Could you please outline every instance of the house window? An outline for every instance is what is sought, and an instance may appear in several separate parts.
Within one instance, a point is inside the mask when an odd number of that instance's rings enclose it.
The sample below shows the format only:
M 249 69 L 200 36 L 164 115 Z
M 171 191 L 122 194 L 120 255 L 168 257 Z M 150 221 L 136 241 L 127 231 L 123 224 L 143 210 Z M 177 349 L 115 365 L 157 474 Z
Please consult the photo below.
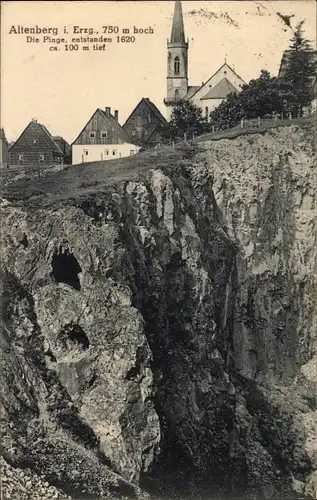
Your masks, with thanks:
M 37 144 L 37 140 L 35 138 L 33 141 L 33 144 Z
M 131 134 L 133 136 L 135 136 L 136 135 L 136 131 L 134 129 Z
M 174 72 L 175 74 L 179 74 L 180 70 L 180 63 L 179 58 L 177 55 L 174 60 Z
M 117 151 L 118 150 L 113 150 L 112 153 L 112 155 L 116 155 Z
M 130 156 L 134 155 L 135 153 L 135 151 L 134 150 L 130 150 Z
M 44 162 L 44 154 L 40 154 L 39 156 L 39 160 L 40 162 Z
M 88 155 L 88 150 L 86 149 L 84 149 L 83 153 L 84 151 L 84 155 Z
M 90 131 L 90 138 L 95 138 L 96 136 L 96 132 L 92 131 L 91 133 Z
M 151 116 L 149 113 L 148 118 L 148 123 L 151 123 Z
M 208 116 L 209 110 L 207 105 L 205 108 L 205 116 L 208 121 Z
M 107 149 L 105 149 L 105 155 L 109 155 L 109 150 Z
M 177 88 L 175 91 L 175 100 L 179 100 L 179 91 Z
M 21 165 L 23 162 L 23 154 L 19 154 L 18 156 L 18 160 Z
M 108 135 L 107 131 L 102 131 L 101 134 L 101 143 L 103 144 L 107 143 L 107 139 Z

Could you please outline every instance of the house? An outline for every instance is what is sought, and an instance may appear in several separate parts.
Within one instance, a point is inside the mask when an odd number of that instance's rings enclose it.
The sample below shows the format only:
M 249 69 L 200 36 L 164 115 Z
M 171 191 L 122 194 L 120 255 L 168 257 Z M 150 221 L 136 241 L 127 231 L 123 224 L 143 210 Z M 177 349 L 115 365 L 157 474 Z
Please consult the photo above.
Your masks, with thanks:
M 63 164 L 64 160 L 63 152 L 55 142 L 52 136 L 45 126 L 41 124 L 34 118 L 27 126 L 17 140 L 9 149 L 9 165 L 31 166 Z
M 125 122 L 123 128 L 133 142 L 137 142 L 140 146 L 147 147 L 153 147 L 160 142 L 160 126 L 168 124 L 166 120 L 152 101 L 148 98 L 142 98 Z
M 8 164 L 8 144 L 3 127 L 0 130 L 0 166 L 7 166 Z
M 59 147 L 63 153 L 64 157 L 64 163 L 69 164 L 73 163 L 72 162 L 72 149 L 68 142 L 60 136 L 54 136 L 53 139 L 54 141 Z
M 181 100 L 187 100 L 201 108 L 204 116 L 209 117 L 211 111 L 217 107 L 227 96 L 231 92 L 240 92 L 245 83 L 232 67 L 229 66 L 226 61 L 213 75 L 200 85 L 189 85 L 188 76 L 188 59 L 189 41 L 185 39 L 185 34 L 181 1 L 177 0 L 175 3 L 173 21 L 170 40 L 167 43 L 167 92 L 164 100 L 167 110 L 167 116 L 170 117 L 173 107 Z
M 72 145 L 72 158 L 73 164 L 95 161 L 109 160 L 136 154 L 140 148 L 131 140 L 126 132 L 119 123 L 118 118 L 118 112 L 116 109 L 113 116 L 111 113 L 111 108 L 106 106 L 105 110 L 98 108 L 93 114 Z

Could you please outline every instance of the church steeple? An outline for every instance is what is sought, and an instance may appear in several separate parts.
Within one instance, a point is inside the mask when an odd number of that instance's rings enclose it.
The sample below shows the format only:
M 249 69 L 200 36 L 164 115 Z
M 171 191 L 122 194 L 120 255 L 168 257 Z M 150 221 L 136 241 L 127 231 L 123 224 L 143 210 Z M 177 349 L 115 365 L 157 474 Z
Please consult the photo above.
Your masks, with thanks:
M 184 43 L 185 45 L 185 36 L 184 25 L 183 20 L 182 5 L 180 0 L 176 0 L 175 2 L 174 11 L 173 22 L 172 26 L 170 42 L 175 43 Z
M 182 5 L 180 0 L 176 0 L 174 8 L 173 22 L 171 32 L 171 38 L 167 42 L 168 55 L 167 74 L 167 94 L 164 100 L 165 105 L 168 107 L 168 115 L 170 115 L 173 106 L 180 100 L 184 98 L 188 90 L 188 40 L 185 42 L 185 34 L 183 18 Z

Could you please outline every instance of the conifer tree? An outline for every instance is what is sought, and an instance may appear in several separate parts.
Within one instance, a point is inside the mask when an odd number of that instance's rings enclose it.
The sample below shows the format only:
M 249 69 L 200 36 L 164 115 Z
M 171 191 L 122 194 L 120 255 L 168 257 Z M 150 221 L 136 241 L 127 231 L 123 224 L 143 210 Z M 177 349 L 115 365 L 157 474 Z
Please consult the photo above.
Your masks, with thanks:
M 316 53 L 311 46 L 310 42 L 304 37 L 303 26 L 304 20 L 297 25 L 292 38 L 289 49 L 286 54 L 286 60 L 285 69 L 281 78 L 280 79 L 282 85 L 286 85 L 291 87 L 294 98 L 293 102 L 290 103 L 297 112 L 302 110 L 303 107 L 309 105 L 312 99 L 312 83 L 313 79 L 316 75 Z

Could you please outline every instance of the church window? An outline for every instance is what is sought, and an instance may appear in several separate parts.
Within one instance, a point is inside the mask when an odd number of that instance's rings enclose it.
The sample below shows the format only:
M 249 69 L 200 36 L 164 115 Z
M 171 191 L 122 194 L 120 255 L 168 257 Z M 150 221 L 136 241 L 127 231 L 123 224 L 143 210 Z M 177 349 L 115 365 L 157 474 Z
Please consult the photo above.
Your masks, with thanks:
M 174 70 L 175 74 L 179 74 L 180 72 L 180 61 L 178 56 L 176 56 L 174 60 Z
M 209 109 L 207 105 L 205 108 L 205 116 L 208 121 L 208 119 Z
M 177 88 L 175 91 L 175 100 L 178 100 L 179 98 L 179 91 Z

